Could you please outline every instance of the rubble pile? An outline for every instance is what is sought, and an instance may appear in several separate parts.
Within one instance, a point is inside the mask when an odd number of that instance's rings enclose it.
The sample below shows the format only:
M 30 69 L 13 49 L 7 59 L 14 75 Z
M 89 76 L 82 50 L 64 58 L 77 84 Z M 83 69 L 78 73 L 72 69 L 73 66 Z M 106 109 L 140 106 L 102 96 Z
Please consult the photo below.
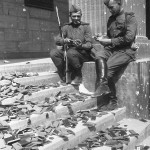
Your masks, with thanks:
M 56 136 L 61 137 L 64 141 L 68 141 L 69 139 L 68 135 L 72 134 L 72 135 L 76 136 L 73 130 L 77 126 L 79 122 L 84 126 L 88 126 L 86 127 L 91 131 L 95 131 L 95 125 L 97 125 L 92 122 L 92 120 L 96 120 L 96 117 L 101 117 L 104 115 L 108 114 L 108 112 L 104 112 L 99 109 L 89 109 L 87 110 L 80 110 L 75 113 L 71 115 L 66 115 L 53 121 L 52 120 L 48 120 L 42 124 L 40 125 L 35 125 L 33 126 L 29 119 L 28 125 L 27 127 L 20 130 L 19 129 L 11 130 L 8 125 L 5 121 L 1 121 L 0 132 L 1 141 L 0 148 L 3 150 L 5 150 L 9 148 L 12 150 L 38 150 L 38 147 L 43 146 L 52 142 Z M 76 147 L 68 150 L 92 150 L 92 148 L 100 147 L 105 146 L 103 145 L 108 146 L 117 150 L 122 149 L 124 144 L 128 145 L 130 141 L 130 137 L 134 137 L 133 136 L 138 138 L 138 133 L 137 133 L 133 130 L 127 130 L 127 126 L 123 127 L 119 127 L 119 123 L 109 128 L 105 129 L 107 130 L 96 132 L 98 133 L 87 139 Z M 60 97 L 60 94 L 59 93 L 59 97 L 60 99 L 65 97 L 66 96 Z
M 8 123 L 12 121 L 12 120 L 30 118 L 30 115 L 36 113 L 40 113 L 40 114 L 44 112 L 54 111 L 54 107 L 60 104 L 66 106 L 70 106 L 72 102 L 73 103 L 77 101 L 83 101 L 88 97 L 77 93 L 67 94 L 61 93 L 61 91 L 59 91 L 54 97 L 50 98 L 45 98 L 45 101 L 37 102 L 35 103 L 30 101 L 26 101 L 26 102 L 21 99 L 10 106 L 6 106 L 2 105 L 0 107 L 0 115 L 1 113 L 0 122 L 0 148 L 4 150 L 10 150 L 8 149 L 15 150 L 19 150 L 25 149 L 27 150 L 38 149 L 38 146 L 42 146 L 47 143 L 52 142 L 50 141 L 54 138 L 49 136 L 51 136 L 56 135 L 63 138 L 65 140 L 67 139 L 67 135 L 72 134 L 74 134 L 74 132 L 64 127 L 66 121 L 65 120 L 67 119 L 73 122 L 72 116 L 71 118 L 65 117 L 64 119 L 60 118 L 58 120 L 54 121 L 49 120 L 42 125 L 34 126 L 31 123 L 30 119 L 28 119 L 28 125 L 27 127 L 22 129 L 22 130 L 17 129 L 12 131 L 9 126 Z M 47 116 L 48 118 L 48 113 Z
M 124 146 L 129 144 L 131 140 L 131 137 L 136 137 L 138 140 L 139 134 L 133 130 L 129 130 L 125 124 L 123 128 L 118 123 L 109 128 L 105 127 L 105 130 L 101 130 L 97 125 L 97 121 L 100 117 L 100 123 L 102 116 L 109 114 L 109 109 L 105 104 L 103 107 L 99 107 L 90 109 L 86 109 L 82 110 L 74 111 L 72 104 L 80 101 L 83 102 L 89 97 L 76 92 L 72 93 L 64 93 L 60 91 L 50 97 L 43 97 L 46 99 L 38 100 L 31 100 L 25 97 L 26 95 L 31 96 L 32 94 L 41 90 L 48 89 L 52 87 L 56 88 L 63 85 L 51 83 L 44 85 L 22 85 L 14 81 L 17 78 L 30 77 L 39 75 L 36 73 L 13 73 L 13 74 L 0 75 L 0 150 L 37 150 L 44 147 L 51 143 L 52 145 L 59 136 L 61 141 L 65 142 L 74 137 L 77 139 L 78 136 L 76 130 L 81 126 L 89 132 L 86 133 L 94 133 L 85 140 L 87 136 L 80 141 L 84 141 L 77 145 L 75 142 L 74 146 L 69 146 L 75 148 L 65 149 L 70 150 L 94 150 L 99 149 L 104 147 L 108 147 L 112 150 L 122 150 Z M 58 106 L 66 106 L 64 108 L 70 111 L 68 115 L 62 113 L 59 118 L 58 117 L 52 119 L 50 111 L 53 114 L 57 114 L 57 107 L 62 108 Z M 39 114 L 38 117 L 42 117 L 41 113 L 42 114 L 46 114 L 45 119 L 41 118 L 43 122 L 38 124 L 32 122 L 32 114 Z M 18 121 L 23 123 L 17 129 L 12 129 L 10 126 L 12 122 L 16 125 Z M 10 104 L 5 104 L 1 102 L 8 99 L 15 98 L 14 102 Z M 146 147 L 141 147 L 140 146 L 141 150 L 145 150 Z M 27 125 L 22 121 L 23 120 L 27 120 Z M 144 119 L 141 119 L 142 122 L 148 122 Z M 112 117 L 116 115 L 112 113 Z M 78 146 L 74 147 L 76 145 Z
M 92 150 L 92 149 L 100 147 L 105 146 L 111 147 L 112 150 L 121 150 L 123 149 L 123 145 L 128 145 L 130 141 L 130 137 L 134 136 L 138 138 L 138 135 L 140 135 L 133 130 L 128 130 L 125 128 L 120 127 L 116 126 L 112 126 L 111 128 L 107 128 L 106 130 L 102 131 L 102 130 L 97 133 L 97 134 L 92 137 L 88 138 L 83 142 L 79 144 L 78 145 L 78 146 L 72 149 L 67 149 L 70 150 Z
M 41 114 L 45 112 L 49 112 L 51 111 L 55 112 L 55 107 L 59 105 L 68 106 L 75 102 L 80 101 L 84 101 L 87 97 L 88 96 L 84 96 L 77 93 L 73 93 L 67 94 L 61 93 L 61 91 L 60 91 L 53 97 L 49 97 L 51 98 L 46 97 L 45 100 L 41 101 L 38 101 L 34 102 L 30 100 L 26 100 L 26 102 L 23 98 L 23 94 L 21 93 L 18 95 L 19 99 L 18 99 L 11 105 L 0 105 L 0 119 L 9 122 L 13 120 L 16 120 L 30 118 L 31 115 L 34 114 Z
M 3 101 L 4 99 L 11 98 L 17 96 L 16 99 L 16 100 L 20 100 L 23 99 L 24 94 L 25 95 L 30 95 L 34 92 L 35 92 L 52 87 L 59 87 L 60 85 L 58 84 L 50 83 L 46 85 L 26 85 L 28 86 L 22 85 L 20 84 L 15 82 L 14 79 L 17 78 L 29 77 L 33 76 L 37 76 L 39 74 L 35 73 L 13 73 L 15 74 L 11 74 L 1 75 L 0 78 L 0 101 Z
M 57 84 L 51 83 L 44 85 L 34 86 L 36 85 L 21 85 L 18 83 L 14 82 L 14 79 L 19 78 L 34 76 L 35 76 L 39 75 L 37 74 L 15 73 L 13 74 L 1 75 L 0 78 L 0 133 L 0 149 L 7 150 L 11 149 L 12 150 L 24 150 L 37 149 L 37 147 L 50 142 L 50 141 L 46 139 L 48 136 L 52 135 L 56 135 L 61 136 L 63 131 L 63 133 L 66 132 L 65 134 L 73 134 L 73 132 L 64 128 L 60 127 L 59 127 L 61 124 L 59 120 L 59 124 L 57 124 L 58 121 L 53 122 L 49 121 L 48 125 L 42 126 L 34 126 L 34 128 L 31 124 L 30 117 L 33 114 L 41 114 L 45 112 L 54 111 L 55 111 L 55 107 L 59 105 L 60 104 L 64 106 L 68 106 L 77 101 L 84 101 L 86 97 L 87 96 L 81 96 L 81 95 L 77 93 L 69 94 L 64 94 L 60 91 L 53 97 L 48 98 L 46 97 L 44 101 L 36 101 L 36 102 L 29 100 L 24 100 L 24 96 L 27 95 L 31 96 L 33 92 L 35 92 L 52 87 L 58 87 L 61 85 Z M 12 130 L 8 124 L 9 122 L 22 119 L 23 120 L 25 119 L 28 118 L 28 122 L 29 126 L 21 130 L 17 129 L 18 130 Z M 15 96 L 15 100 L 13 104 L 2 104 L 3 100 L 7 100 L 9 98 L 14 98 Z M 48 118 L 48 114 L 47 112 L 47 116 Z
M 51 142 L 53 139 L 53 135 L 61 137 L 64 141 L 68 140 L 68 139 L 67 135 L 71 134 L 75 135 L 75 133 L 69 128 L 75 128 L 79 121 L 82 121 L 83 125 L 89 127 L 87 128 L 91 128 L 95 126 L 96 125 L 88 121 L 90 120 L 94 120 L 97 118 L 95 117 L 100 117 L 103 115 L 107 114 L 107 112 L 100 112 L 99 113 L 97 109 L 93 109 L 89 110 L 81 110 L 74 114 L 66 116 L 63 116 L 54 121 L 49 120 L 40 125 L 36 126 L 33 126 L 30 122 L 30 118 L 28 123 L 27 127 L 22 129 L 22 130 L 17 129 L 12 131 L 8 125 L 7 122 L 3 121 L 0 122 L 1 123 L 0 128 L 1 141 L 0 148 L 2 148 L 5 150 L 9 148 L 9 149 L 20 150 L 24 148 L 30 150 L 34 149 L 38 149 L 38 147 Z M 67 105 L 68 105 L 78 100 L 85 100 L 86 96 L 81 96 L 78 94 L 61 94 L 61 92 L 58 92 L 55 96 L 56 99 L 62 102 L 63 101 L 68 101 Z M 18 109 L 22 109 L 21 112 L 25 113 L 25 108 L 31 111 L 33 108 L 31 110 L 31 106 L 27 105 L 18 105 L 14 107 L 17 109 L 11 109 L 15 111 L 14 112 Z M 13 118 L 9 110 L 7 113 L 6 113 L 9 119 L 14 119 L 15 117 Z M 30 116 L 30 112 L 28 115 L 28 113 L 23 115 L 27 116 L 25 117 Z M 46 106 L 46 104 L 41 104 L 41 106 L 44 105 L 44 109 Z M 35 105 L 35 106 L 40 108 L 40 105 Z M 48 99 L 46 99 L 46 103 L 48 104 Z M 18 114 L 16 118 L 20 116 L 20 114 Z M 13 116 L 15 116 L 14 113 Z
M 5 150 L 38 150 L 38 147 L 50 143 L 53 138 L 52 135 L 56 135 L 62 137 L 65 135 L 72 134 L 74 134 L 71 130 L 63 128 L 64 127 L 58 127 L 60 126 L 60 122 L 55 121 L 51 122 L 51 120 L 48 124 L 44 125 L 37 126 L 33 127 L 34 126 L 30 125 L 27 127 L 20 130 L 16 129 L 17 130 L 11 130 L 8 125 L 4 125 L 4 122 L 1 122 L 0 131 L 1 131 L 0 136 L 0 149 Z

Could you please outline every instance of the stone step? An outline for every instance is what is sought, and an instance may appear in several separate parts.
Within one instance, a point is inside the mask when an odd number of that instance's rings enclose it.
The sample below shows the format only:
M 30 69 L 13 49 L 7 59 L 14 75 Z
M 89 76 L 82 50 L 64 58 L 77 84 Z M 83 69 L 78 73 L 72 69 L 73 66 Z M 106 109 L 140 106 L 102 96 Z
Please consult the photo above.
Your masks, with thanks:
M 27 101 L 37 102 L 38 101 L 45 100 L 46 97 L 52 97 L 56 95 L 54 94 L 57 94 L 60 90 L 63 94 L 64 92 L 67 93 L 74 92 L 76 91 L 75 87 L 71 86 L 73 85 L 69 85 L 63 86 L 62 85 L 56 88 L 52 87 L 48 88 L 50 89 L 46 89 L 36 92 L 32 93 L 32 95 L 24 95 L 24 100 Z M 2 101 L 1 102 L 2 105 L 13 105 L 13 104 L 16 100 L 17 96 L 13 96 L 15 97 L 12 97 L 5 99 Z
M 50 83 L 57 83 L 60 79 L 57 73 L 51 72 L 42 72 L 44 73 L 39 73 L 39 75 L 37 76 L 26 77 L 20 78 L 16 78 L 15 77 L 14 82 L 18 83 L 22 85 L 46 85 Z
M 135 150 L 138 150 L 138 148 L 139 146 L 139 149 L 140 150 L 140 146 L 141 147 L 147 147 L 147 149 L 145 150 L 150 150 L 150 136 L 148 136 L 144 141 L 139 144 L 137 144 L 137 146 Z M 148 149 L 148 147 L 149 147 L 149 148 Z
M 127 118 L 129 119 L 124 118 L 124 119 L 117 123 L 121 124 L 118 126 L 121 127 L 128 129 L 126 130 L 133 130 L 140 135 L 137 137 L 130 137 L 130 141 L 128 145 L 124 145 L 123 150 L 143 150 L 141 149 L 137 149 L 136 145 L 138 145 L 140 143 L 150 135 L 150 120 L 147 120 L 147 122 L 143 122 L 139 120 L 135 119 Z M 104 147 L 100 147 L 99 150 L 111 150 L 111 148 L 106 146 L 102 146 Z M 91 149 L 94 150 L 98 150 L 98 147 L 97 149 L 95 148 Z M 150 139 L 149 142 L 150 144 Z
M 126 108 L 125 107 L 109 112 L 107 113 L 109 114 L 104 115 L 101 117 L 97 117 L 95 121 L 91 120 L 89 121 L 95 124 L 95 130 L 90 131 L 86 125 L 85 127 L 81 121 L 79 121 L 76 127 L 70 129 L 76 134 L 74 135 L 69 135 L 68 138 L 69 139 L 68 141 L 64 141 L 62 138 L 55 136 L 52 137 L 55 138 L 51 141 L 52 142 L 41 147 L 39 147 L 39 150 L 67 150 L 68 148 L 72 148 L 74 147 L 83 141 L 87 138 L 97 133 L 97 131 L 104 129 L 105 129 L 110 126 L 116 123 L 124 118 L 126 114 Z
M 124 147 L 124 150 L 133 150 L 137 144 L 138 143 L 142 142 L 145 139 L 150 135 L 150 120 L 146 121 L 148 122 L 143 122 L 139 120 L 135 119 L 125 119 L 120 122 L 120 123 L 122 127 L 125 125 L 127 125 L 127 129 L 129 130 L 133 130 L 139 134 L 138 138 L 134 137 L 131 137 L 130 139 L 130 143 Z
M 29 119 L 28 119 L 20 120 L 15 120 L 10 122 L 9 124 L 11 128 L 11 129 L 15 130 L 13 129 L 21 129 L 27 126 L 30 118 L 31 123 L 33 126 L 39 124 L 43 124 L 41 123 L 45 122 L 49 120 L 52 121 L 67 115 L 70 115 L 71 113 L 75 113 L 80 110 L 84 110 L 93 108 L 97 106 L 97 100 L 95 98 L 91 98 L 89 97 L 84 101 L 79 101 L 71 104 L 71 106 L 69 107 L 61 105 L 61 104 L 56 107 L 55 112 L 49 111 L 50 112 L 46 112 L 42 114 L 33 114 L 31 115 Z M 46 117 L 48 114 L 48 118 Z
M 56 71 L 56 67 L 55 66 L 50 58 L 47 58 L 43 59 L 39 59 L 30 61 L 26 61 L 17 63 L 8 64 L 0 65 L 0 74 L 10 73 L 15 72 L 25 72 L 23 73 L 32 72 L 43 72 Z
M 34 125 L 38 123 L 38 124 L 43 122 L 44 121 L 48 119 L 46 117 L 47 113 L 49 114 L 48 115 L 51 120 L 55 120 L 57 118 L 62 116 L 60 115 L 68 115 L 70 112 L 71 111 L 75 112 L 79 110 L 88 109 L 97 106 L 97 100 L 95 99 L 89 98 L 85 100 L 85 102 L 80 101 L 72 104 L 71 106 L 71 110 L 65 106 L 60 105 L 57 107 L 56 108 L 55 113 L 53 112 L 45 112 L 44 114 L 34 114 L 30 116 L 31 123 Z M 77 89 L 71 85 L 67 85 L 65 86 L 61 86 L 56 88 L 52 88 L 52 87 L 48 89 L 43 90 L 33 93 L 29 96 L 30 95 L 25 95 L 24 98 L 25 101 L 29 101 L 29 100 L 33 102 L 44 101 L 46 97 L 52 97 L 57 93 L 60 91 L 67 94 L 69 93 L 78 92 L 78 89 Z M 29 119 L 24 119 L 26 120 L 18 120 L 12 121 L 8 124 L 10 125 L 12 129 L 20 129 L 26 127 Z M 13 105 L 13 104 L 16 100 L 17 96 L 10 98 L 8 98 L 2 101 L 2 105 Z M 29 77 L 29 79 L 30 81 L 26 81 L 31 83 L 31 79 L 31 78 L 35 78 L 37 77 Z M 23 81 L 21 82 L 25 82 L 23 78 L 21 78 L 19 79 Z M 0 117 L 1 121 L 2 120 L 6 118 Z M 36 81 L 32 80 L 32 82 L 38 82 L 40 81 Z M 53 81 L 54 83 L 54 78 Z M 41 84 L 41 81 L 40 82 Z

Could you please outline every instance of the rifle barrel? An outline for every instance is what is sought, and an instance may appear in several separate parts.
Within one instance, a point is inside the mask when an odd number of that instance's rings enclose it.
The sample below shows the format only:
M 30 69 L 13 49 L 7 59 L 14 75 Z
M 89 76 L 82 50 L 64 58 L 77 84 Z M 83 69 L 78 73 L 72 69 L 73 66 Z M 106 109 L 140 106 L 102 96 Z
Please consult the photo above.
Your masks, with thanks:
M 64 59 L 66 62 L 66 83 L 69 83 L 69 77 L 68 68 L 68 64 L 67 51 L 67 47 L 66 43 L 63 47 L 64 51 Z M 56 7 L 56 12 L 58 21 L 59 27 L 60 36 L 63 38 L 64 38 L 61 28 L 60 20 L 57 6 Z
M 58 9 L 56 5 L 56 12 L 59 25 L 60 27 L 60 20 L 58 12 Z

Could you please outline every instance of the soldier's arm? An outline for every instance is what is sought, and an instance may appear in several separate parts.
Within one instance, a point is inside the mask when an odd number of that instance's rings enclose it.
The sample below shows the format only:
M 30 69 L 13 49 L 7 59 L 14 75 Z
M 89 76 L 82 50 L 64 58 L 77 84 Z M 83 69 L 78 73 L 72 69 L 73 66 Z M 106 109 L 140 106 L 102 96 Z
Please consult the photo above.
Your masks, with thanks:
M 62 33 L 63 37 L 62 38 L 60 34 L 56 37 L 55 42 L 56 40 L 56 45 L 62 46 L 63 44 L 64 46 L 64 38 L 66 38 L 67 34 L 67 25 L 66 25 L 62 27 Z
M 123 45 L 127 45 L 131 44 L 134 40 L 136 35 L 137 27 L 137 22 L 135 17 L 133 16 L 131 16 L 131 17 L 127 19 L 126 29 L 126 33 L 125 36 L 121 37 L 113 38 L 111 40 L 113 48 L 114 47 Z
M 90 50 L 92 47 L 92 43 L 91 45 L 92 41 L 92 36 L 91 29 L 89 25 L 88 25 L 86 26 L 85 27 L 85 33 L 84 38 L 85 36 L 85 41 L 82 45 L 82 48 L 86 50 Z

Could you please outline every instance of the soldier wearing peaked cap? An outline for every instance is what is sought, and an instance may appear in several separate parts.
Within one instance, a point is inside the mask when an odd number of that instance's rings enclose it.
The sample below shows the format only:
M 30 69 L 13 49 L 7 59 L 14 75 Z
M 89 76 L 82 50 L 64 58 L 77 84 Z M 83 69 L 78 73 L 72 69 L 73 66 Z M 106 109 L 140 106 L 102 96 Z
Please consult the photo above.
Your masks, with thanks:
M 81 21 L 82 13 L 80 8 L 74 5 L 72 5 L 69 12 L 69 15 L 71 19 L 71 22 L 68 23 L 63 26 L 62 29 L 63 38 L 60 36 L 59 35 L 56 39 L 56 45 L 63 46 L 61 45 L 67 44 L 68 46 L 67 55 L 69 67 L 69 69 L 71 72 L 73 76 L 72 75 L 72 80 L 71 84 L 75 84 L 76 85 L 81 83 L 82 76 L 81 73 L 81 69 L 84 62 L 89 61 L 90 57 L 90 51 L 92 47 L 91 39 L 92 39 L 91 29 L 88 23 L 85 23 Z M 64 60 L 63 51 L 62 49 L 54 49 L 56 50 L 51 50 L 50 55 L 56 67 L 57 67 L 58 73 L 61 79 L 61 82 L 65 82 L 65 64 Z M 76 41 L 77 42 L 72 42 L 72 41 Z
M 136 54 L 135 48 L 132 47 L 132 44 L 135 40 L 137 29 L 137 22 L 135 16 L 133 12 L 124 12 L 124 10 L 122 6 L 122 0 L 104 0 L 104 3 L 109 10 L 111 14 L 111 15 L 108 20 L 107 25 L 107 36 L 99 36 L 95 38 L 102 45 L 102 49 L 99 48 L 93 45 L 93 49 L 91 51 L 96 63 L 96 71 L 98 80 L 97 84 L 97 88 L 94 95 L 92 96 L 99 96 L 103 94 L 109 93 L 108 95 L 109 99 L 109 103 L 106 107 L 110 109 L 114 109 L 117 107 L 117 103 L 116 90 L 115 84 L 127 66 L 130 62 L 135 60 L 135 52 Z

